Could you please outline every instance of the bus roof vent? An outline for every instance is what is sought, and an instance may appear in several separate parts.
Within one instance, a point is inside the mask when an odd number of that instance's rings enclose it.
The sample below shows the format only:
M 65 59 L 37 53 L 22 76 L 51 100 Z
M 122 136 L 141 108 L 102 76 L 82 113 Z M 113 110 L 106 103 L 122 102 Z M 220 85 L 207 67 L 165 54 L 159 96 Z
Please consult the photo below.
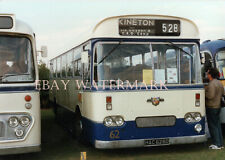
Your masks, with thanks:
M 11 14 L 0 14 L 0 30 L 11 30 L 15 28 L 15 15 Z

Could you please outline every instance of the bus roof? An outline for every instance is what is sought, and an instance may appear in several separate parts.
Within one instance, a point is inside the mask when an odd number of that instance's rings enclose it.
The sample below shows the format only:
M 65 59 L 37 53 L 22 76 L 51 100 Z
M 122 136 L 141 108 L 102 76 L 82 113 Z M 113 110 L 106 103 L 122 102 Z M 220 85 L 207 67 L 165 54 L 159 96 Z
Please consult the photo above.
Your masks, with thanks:
M 18 20 L 17 21 L 14 14 L 0 14 L 0 33 L 11 33 L 16 34 L 14 33 L 22 34 L 26 34 L 31 36 L 34 37 L 34 33 L 29 25 L 28 25 L 22 21 Z
M 208 40 L 203 42 L 200 46 L 200 50 L 203 51 L 210 51 L 213 56 L 219 51 L 222 49 L 225 49 L 225 39 L 217 39 L 219 40 L 214 40 L 212 41 Z
M 126 15 L 110 17 L 104 19 L 97 24 L 94 28 L 92 32 L 91 38 L 139 38 L 146 38 L 163 39 L 168 38 L 167 36 L 155 36 L 157 35 L 149 36 L 128 36 L 120 35 L 119 32 L 119 20 L 122 19 L 134 19 L 138 20 L 142 19 L 159 20 L 176 20 L 180 21 L 180 35 L 178 36 L 170 36 L 168 37 L 172 39 L 199 39 L 199 31 L 197 26 L 195 23 L 188 19 L 179 17 L 163 15 L 153 15 L 148 14 L 144 15 Z

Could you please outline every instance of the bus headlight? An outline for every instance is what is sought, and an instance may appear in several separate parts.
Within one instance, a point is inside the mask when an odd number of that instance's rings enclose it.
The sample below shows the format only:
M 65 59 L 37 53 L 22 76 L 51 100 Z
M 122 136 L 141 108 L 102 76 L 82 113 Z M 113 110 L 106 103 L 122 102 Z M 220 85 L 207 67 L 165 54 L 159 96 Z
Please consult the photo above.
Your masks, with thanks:
M 122 126 L 124 124 L 124 120 L 122 116 L 107 116 L 109 117 L 105 117 L 103 122 L 105 126 L 110 127 Z
M 193 119 L 191 115 L 192 114 L 186 114 L 185 117 L 185 122 L 189 123 L 193 121 Z
M 197 122 L 201 121 L 202 117 L 201 119 L 201 114 L 199 113 L 195 113 L 194 117 L 196 122 Z
M 9 126 L 15 128 L 13 127 L 17 127 L 19 123 L 19 121 L 17 117 L 10 117 L 8 121 Z
M 190 123 L 196 122 L 200 122 L 202 118 L 200 113 L 198 112 L 192 112 L 185 114 L 184 118 L 185 122 Z
M 29 126 L 30 122 L 30 118 L 28 116 L 24 116 L 20 118 L 20 122 L 21 126 L 25 127 Z
M 122 126 L 124 123 L 124 121 L 122 117 L 119 116 L 115 118 L 115 122 L 117 125 L 118 126 Z
M 199 134 L 202 130 L 202 125 L 200 124 L 196 124 L 194 128 L 195 128 L 195 132 L 196 130 Z
M 104 125 L 108 127 L 112 126 L 113 122 L 112 118 L 110 117 L 106 117 L 104 120 Z
M 16 128 L 15 133 L 17 137 L 22 137 L 24 133 L 25 132 L 21 129 L 17 129 Z

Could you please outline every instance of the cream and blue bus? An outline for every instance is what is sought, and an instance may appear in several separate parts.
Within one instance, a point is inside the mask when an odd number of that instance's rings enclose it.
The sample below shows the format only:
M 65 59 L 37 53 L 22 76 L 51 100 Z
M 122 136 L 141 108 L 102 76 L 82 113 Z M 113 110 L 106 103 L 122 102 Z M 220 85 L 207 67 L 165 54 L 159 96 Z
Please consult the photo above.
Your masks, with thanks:
M 103 149 L 114 148 L 143 147 L 193 143 L 200 143 L 206 141 L 205 128 L 205 95 L 204 88 L 201 77 L 201 68 L 199 46 L 199 32 L 197 26 L 191 21 L 187 19 L 178 17 L 158 15 L 126 15 L 122 16 L 110 17 L 99 22 L 90 32 L 86 39 L 75 45 L 65 52 L 54 58 L 50 61 L 51 71 L 50 94 L 50 99 L 54 104 L 54 111 L 56 115 L 56 119 L 63 124 L 71 127 L 70 130 L 79 138 L 87 141 L 97 148 Z
M 209 67 L 214 67 L 218 69 L 220 73 L 220 75 L 219 79 L 225 88 L 225 39 L 219 39 L 217 40 L 207 40 L 202 43 L 200 47 L 201 54 L 205 55 L 204 56 L 205 62 L 203 66 L 203 72 L 202 74 L 203 78 L 207 78 L 207 75 L 205 74 L 207 71 Z M 222 124 L 225 124 L 225 106 L 222 106 L 220 115 L 220 119 Z
M 0 14 L 0 155 L 7 154 L 14 154 L 40 151 L 41 140 L 40 115 L 40 106 L 39 91 L 35 89 L 36 87 L 35 82 L 38 78 L 38 73 L 35 37 L 34 33 L 28 25 L 21 21 L 17 20 L 13 14 Z

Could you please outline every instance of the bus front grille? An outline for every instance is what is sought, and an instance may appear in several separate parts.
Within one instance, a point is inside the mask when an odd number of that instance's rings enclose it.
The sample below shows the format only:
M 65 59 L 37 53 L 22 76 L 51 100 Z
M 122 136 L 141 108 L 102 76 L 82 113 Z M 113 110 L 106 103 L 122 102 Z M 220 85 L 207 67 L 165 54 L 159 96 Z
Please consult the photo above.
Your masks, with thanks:
M 176 121 L 176 117 L 174 116 L 159 116 L 155 117 L 155 116 L 153 117 L 137 117 L 136 119 L 136 123 L 137 127 L 141 128 L 150 127 L 154 127 L 169 126 L 174 126 Z

